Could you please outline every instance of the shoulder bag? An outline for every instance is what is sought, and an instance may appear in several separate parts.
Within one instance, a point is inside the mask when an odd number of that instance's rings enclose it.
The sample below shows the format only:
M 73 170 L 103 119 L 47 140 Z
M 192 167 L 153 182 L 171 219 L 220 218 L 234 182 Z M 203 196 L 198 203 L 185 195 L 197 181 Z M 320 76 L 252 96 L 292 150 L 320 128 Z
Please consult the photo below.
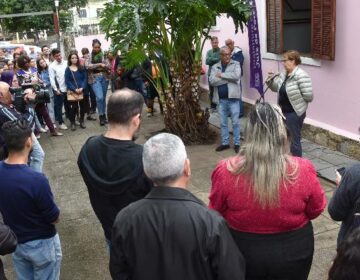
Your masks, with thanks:
M 68 90 L 67 93 L 67 100 L 71 102 L 75 102 L 80 101 L 84 99 L 84 95 L 82 91 L 80 94 L 74 91 Z M 70 68 L 69 70 L 70 70 L 74 81 L 76 85 L 76 88 L 79 88 L 73 72 Z

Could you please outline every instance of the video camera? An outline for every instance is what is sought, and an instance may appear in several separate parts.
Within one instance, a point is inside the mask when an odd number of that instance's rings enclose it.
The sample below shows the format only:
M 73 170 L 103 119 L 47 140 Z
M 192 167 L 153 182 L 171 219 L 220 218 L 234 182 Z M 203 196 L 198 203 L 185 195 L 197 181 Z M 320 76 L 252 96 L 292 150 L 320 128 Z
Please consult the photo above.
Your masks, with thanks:
M 13 96 L 13 104 L 18 111 L 20 112 L 24 112 L 26 107 L 27 103 L 24 98 L 25 94 L 25 90 L 29 88 L 33 89 L 36 95 L 35 101 L 31 101 L 32 104 L 46 103 L 50 103 L 50 94 L 48 89 L 43 87 L 43 86 L 36 84 L 24 84 L 26 83 L 22 84 L 21 88 L 10 88 L 10 92 Z

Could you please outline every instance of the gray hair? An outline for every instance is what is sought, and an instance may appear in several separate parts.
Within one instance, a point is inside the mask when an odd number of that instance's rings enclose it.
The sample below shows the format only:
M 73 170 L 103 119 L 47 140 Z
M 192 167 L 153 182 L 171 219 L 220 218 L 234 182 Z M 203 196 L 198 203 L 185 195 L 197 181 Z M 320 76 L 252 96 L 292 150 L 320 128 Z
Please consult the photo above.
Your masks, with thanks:
M 230 48 L 226 46 L 222 46 L 220 49 L 220 53 L 221 55 L 224 51 L 229 50 L 230 52 Z
M 248 179 L 255 198 L 263 208 L 272 208 L 278 206 L 279 202 L 279 193 L 282 182 L 286 186 L 293 183 L 296 179 L 298 171 L 298 167 L 289 155 L 290 151 L 286 126 L 283 115 L 279 106 L 266 103 L 257 103 L 251 111 L 246 129 L 245 140 L 240 150 L 239 154 L 241 158 L 240 163 L 236 164 L 228 161 L 228 169 L 233 175 L 240 174 L 245 175 Z
M 143 151 L 143 163 L 145 174 L 157 185 L 166 185 L 181 177 L 184 170 L 184 165 L 187 158 L 185 147 L 181 139 L 175 135 L 167 133 L 162 133 L 152 137 L 144 144 Z

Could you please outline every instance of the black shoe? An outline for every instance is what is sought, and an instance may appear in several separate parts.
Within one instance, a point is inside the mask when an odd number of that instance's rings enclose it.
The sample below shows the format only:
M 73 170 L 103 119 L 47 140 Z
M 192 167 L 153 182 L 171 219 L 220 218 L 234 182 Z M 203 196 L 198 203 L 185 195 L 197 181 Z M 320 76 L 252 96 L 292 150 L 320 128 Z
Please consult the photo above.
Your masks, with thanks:
M 75 123 L 71 123 L 71 130 L 74 131 L 76 130 L 76 127 Z
M 229 145 L 221 145 L 217 147 L 216 150 L 218 152 L 231 148 L 230 147 Z
M 80 121 L 80 128 L 85 129 L 86 127 L 84 123 L 84 121 Z
M 108 124 L 108 119 L 107 121 L 106 115 L 103 115 L 104 120 L 105 124 Z
M 234 150 L 236 154 L 238 154 L 240 147 L 239 145 L 234 145 Z
M 105 124 L 104 116 L 102 115 L 99 116 L 100 126 L 104 126 Z

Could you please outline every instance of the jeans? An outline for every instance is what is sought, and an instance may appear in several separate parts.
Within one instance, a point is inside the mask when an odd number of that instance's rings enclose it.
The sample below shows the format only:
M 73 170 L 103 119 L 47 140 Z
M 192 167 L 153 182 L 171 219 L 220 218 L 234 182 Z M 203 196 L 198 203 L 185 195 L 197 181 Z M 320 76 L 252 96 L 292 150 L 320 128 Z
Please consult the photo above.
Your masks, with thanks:
M 57 280 L 60 276 L 60 270 L 62 255 L 60 240 L 58 233 L 54 237 L 47 239 L 42 239 L 30 241 L 22 244 L 18 244 L 16 250 L 12 255 L 14 267 L 16 272 L 17 280 Z
M 302 157 L 301 135 L 301 131 L 306 114 L 306 113 L 299 117 L 295 112 L 290 112 L 292 113 L 285 113 L 284 115 L 286 119 L 286 124 L 287 128 L 290 133 L 291 144 L 290 149 L 291 152 L 293 156 Z
M 62 117 L 62 109 L 64 104 L 65 94 L 67 93 L 61 92 L 61 95 L 58 95 L 54 94 L 54 96 L 55 116 L 56 121 L 60 124 L 64 123 L 64 121 Z
M 106 109 L 106 96 L 109 83 L 103 76 L 97 76 L 95 79 L 95 81 L 91 86 L 95 94 L 98 112 L 99 115 L 105 115 Z
M 240 120 L 239 122 L 240 106 L 239 99 L 220 99 L 219 102 L 219 111 L 221 123 L 221 133 L 222 145 L 229 145 L 229 139 L 228 120 L 228 116 L 230 115 L 232 122 L 233 129 L 234 145 L 240 145 Z
M 48 112 L 52 122 L 55 123 L 55 110 L 54 97 L 54 93 L 51 87 L 51 86 L 46 88 L 49 90 L 50 96 L 50 103 L 47 104 L 47 106 Z
M 29 167 L 35 171 L 42 173 L 43 164 L 44 160 L 45 154 L 40 144 L 34 134 L 33 132 L 32 134 L 32 151 L 30 154 Z
M 40 103 L 36 105 L 35 110 L 42 118 L 45 122 L 49 129 L 52 134 L 53 132 L 54 134 L 55 130 L 54 126 L 47 109 L 46 104 L 42 103 Z

